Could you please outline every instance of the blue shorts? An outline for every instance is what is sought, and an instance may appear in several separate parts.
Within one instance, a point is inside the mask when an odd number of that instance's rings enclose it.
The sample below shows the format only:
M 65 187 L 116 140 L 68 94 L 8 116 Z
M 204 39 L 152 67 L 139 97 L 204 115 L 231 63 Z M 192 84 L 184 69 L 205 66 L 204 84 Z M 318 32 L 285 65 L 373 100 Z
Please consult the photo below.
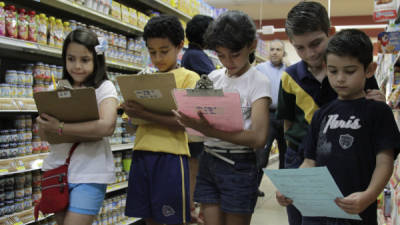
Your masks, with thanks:
M 204 145 L 204 143 L 202 142 L 192 142 L 188 143 L 190 154 L 192 158 L 194 158 L 198 159 L 203 151 Z
M 132 156 L 132 160 L 129 177 L 127 198 L 125 214 L 130 217 L 138 217 L 146 219 L 152 219 L 161 224 L 182 224 L 190 221 L 189 175 L 188 160 L 188 156 L 183 156 L 165 153 L 142 151 L 135 150 Z
M 87 183 L 69 183 L 70 201 L 68 211 L 80 214 L 89 215 L 97 215 L 102 206 L 103 201 L 106 193 L 107 184 Z
M 261 175 L 256 166 L 256 157 L 255 153 L 237 154 L 220 154 L 236 162 L 234 166 L 205 152 L 203 152 L 200 158 L 199 165 L 199 169 L 194 194 L 194 201 L 200 203 L 219 204 L 221 209 L 225 212 L 230 213 L 240 213 L 249 214 L 253 213 L 257 201 L 258 181 L 258 176 Z

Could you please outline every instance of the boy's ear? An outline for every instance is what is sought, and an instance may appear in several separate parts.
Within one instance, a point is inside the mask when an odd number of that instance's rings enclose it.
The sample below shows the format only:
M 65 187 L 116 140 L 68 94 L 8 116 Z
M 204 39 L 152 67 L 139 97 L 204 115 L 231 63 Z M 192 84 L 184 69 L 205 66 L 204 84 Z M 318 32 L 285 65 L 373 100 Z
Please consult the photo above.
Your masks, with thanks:
M 184 41 L 180 41 L 182 42 L 177 46 L 177 48 L 182 49 L 184 46 Z
M 336 29 L 335 26 L 332 26 L 329 28 L 328 37 L 332 36 L 336 33 Z
M 250 48 L 250 50 L 253 51 L 255 51 L 257 47 L 257 40 L 255 40 L 251 43 Z
M 367 78 L 371 78 L 374 74 L 377 67 L 377 63 L 373 62 L 372 63 L 371 62 L 367 68 L 366 72 L 366 76 Z

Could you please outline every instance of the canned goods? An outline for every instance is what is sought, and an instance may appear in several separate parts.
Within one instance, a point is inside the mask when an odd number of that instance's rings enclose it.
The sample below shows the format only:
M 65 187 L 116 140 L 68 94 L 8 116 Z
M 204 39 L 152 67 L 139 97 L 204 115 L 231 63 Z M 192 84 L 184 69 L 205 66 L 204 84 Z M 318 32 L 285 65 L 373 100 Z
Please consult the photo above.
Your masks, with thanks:
M 15 187 L 18 189 L 24 188 L 26 179 L 25 174 L 21 173 L 19 175 L 18 173 L 15 177 Z
M 17 129 L 10 129 L 10 131 L 9 129 L 10 139 L 11 137 L 10 142 L 14 142 L 18 141 L 18 138 Z
M 28 197 L 24 197 L 24 209 L 28 209 L 32 207 L 32 196 L 26 196 Z
M 14 208 L 15 212 L 20 212 L 24 210 L 24 198 L 17 198 L 15 199 Z
M 25 72 L 23 71 L 17 71 L 17 80 L 16 84 L 20 85 L 23 84 L 21 85 L 25 84 L 26 80 L 25 79 Z
M 32 153 L 32 149 L 33 151 L 31 141 L 27 141 L 26 143 L 25 141 L 25 147 L 26 145 L 25 150 L 26 155 L 31 155 Z

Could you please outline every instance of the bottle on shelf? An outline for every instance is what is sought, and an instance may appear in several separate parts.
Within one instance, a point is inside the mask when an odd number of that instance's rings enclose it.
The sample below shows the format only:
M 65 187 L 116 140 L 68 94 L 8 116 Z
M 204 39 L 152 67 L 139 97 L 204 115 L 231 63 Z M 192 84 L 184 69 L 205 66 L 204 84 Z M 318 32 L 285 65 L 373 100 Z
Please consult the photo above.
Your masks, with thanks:
M 14 5 L 9 5 L 5 7 L 5 14 L 6 36 L 13 38 L 17 38 L 18 37 L 17 26 L 17 14 L 16 9 Z
M 27 40 L 28 40 L 28 22 L 26 12 L 24 8 L 18 10 L 18 24 L 17 28 L 18 32 L 18 39 Z
M 34 11 L 28 11 L 28 40 L 33 42 L 37 42 L 38 34 L 38 28 L 36 12 Z
M 0 36 L 4 36 L 6 35 L 5 20 L 5 9 L 4 11 L 5 4 L 4 2 L 0 2 Z
M 48 20 L 45 14 L 41 13 L 39 16 L 38 23 L 38 39 L 37 37 L 38 43 L 45 45 L 47 44 L 48 25 Z
M 51 16 L 50 15 L 48 22 L 48 40 L 47 42 L 50 47 L 55 47 L 55 30 L 56 22 L 55 17 Z
M 60 48 L 62 48 L 63 43 L 64 39 L 64 26 L 61 19 L 57 19 L 55 24 L 54 31 L 54 35 L 55 47 Z

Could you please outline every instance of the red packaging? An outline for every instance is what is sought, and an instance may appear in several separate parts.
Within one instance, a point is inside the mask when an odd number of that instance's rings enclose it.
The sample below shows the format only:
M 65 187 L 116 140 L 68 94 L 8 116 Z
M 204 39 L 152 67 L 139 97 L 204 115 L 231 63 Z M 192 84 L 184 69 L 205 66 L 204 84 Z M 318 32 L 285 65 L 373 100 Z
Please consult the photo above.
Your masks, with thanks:
M 28 40 L 28 25 L 27 16 L 25 13 L 25 9 L 19 9 L 18 14 L 18 29 L 17 27 L 18 33 L 18 38 L 24 40 Z
M 6 23 L 6 36 L 13 38 L 17 38 L 18 37 L 17 26 L 17 16 L 16 9 L 14 5 L 10 5 L 5 7 Z
M 37 42 L 38 31 L 37 27 L 36 12 L 34 11 L 29 11 L 28 14 L 28 40 L 33 42 Z

